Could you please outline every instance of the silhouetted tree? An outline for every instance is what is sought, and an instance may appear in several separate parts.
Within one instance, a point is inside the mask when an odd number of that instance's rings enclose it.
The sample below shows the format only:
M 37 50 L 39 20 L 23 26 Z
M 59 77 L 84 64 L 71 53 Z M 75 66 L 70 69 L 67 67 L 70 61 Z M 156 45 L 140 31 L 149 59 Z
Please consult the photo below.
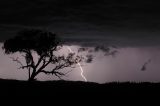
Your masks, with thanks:
M 22 54 L 24 54 L 23 55 L 25 59 L 25 65 L 17 58 L 13 58 L 14 61 L 18 62 L 21 66 L 20 68 L 29 70 L 28 71 L 28 76 L 29 76 L 28 80 L 30 81 L 34 81 L 36 76 L 40 73 L 51 74 L 56 76 L 60 78 L 65 75 L 65 73 L 58 70 L 65 68 L 66 67 L 71 67 L 81 61 L 82 61 L 82 57 L 80 56 L 75 55 L 75 53 L 71 53 L 67 54 L 67 56 L 58 55 L 57 56 L 55 52 L 60 50 L 62 47 L 62 43 L 60 39 L 54 33 L 40 30 L 36 29 L 31 29 L 33 30 L 24 30 L 19 32 L 15 37 L 5 41 L 3 46 L 3 50 L 4 48 L 6 54 L 10 54 L 18 52 Z M 36 53 L 38 57 L 38 59 L 36 62 L 33 55 Z M 50 66 L 48 65 L 53 65 L 52 69 L 51 70 L 47 70 L 47 66 Z

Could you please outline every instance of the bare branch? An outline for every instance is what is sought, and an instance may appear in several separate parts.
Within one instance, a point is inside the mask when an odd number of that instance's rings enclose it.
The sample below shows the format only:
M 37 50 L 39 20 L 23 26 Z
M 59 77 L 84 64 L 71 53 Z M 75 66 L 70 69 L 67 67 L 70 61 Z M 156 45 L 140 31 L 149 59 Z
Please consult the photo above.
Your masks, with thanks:
M 37 67 L 38 67 L 40 63 L 41 63 L 43 58 L 44 58 L 44 55 L 40 57 L 36 65 L 34 66 Z
M 29 68 L 33 67 L 31 65 L 28 65 L 24 66 L 18 68 L 20 69 Z
M 21 65 L 22 66 L 17 69 L 22 69 L 27 68 L 32 66 L 30 65 L 23 65 L 22 63 L 18 58 L 17 56 L 17 58 L 11 57 L 10 56 L 11 59 Z
M 50 71 L 44 71 L 43 69 L 39 69 L 40 72 L 43 72 L 47 74 L 54 74 L 59 73 L 55 70 L 63 69 L 63 68 L 71 66 L 72 65 L 66 62 L 62 64 L 61 62 L 60 64 L 60 60 L 57 65 Z M 62 73 L 61 74 L 62 76 Z M 63 74 L 64 74 L 64 73 L 63 72 Z
M 57 70 L 51 71 L 42 70 L 41 72 L 45 73 L 46 74 L 52 74 L 53 76 L 53 74 L 59 78 L 59 79 L 63 79 L 60 77 L 65 76 L 65 74 L 61 72 L 55 71 Z
M 18 56 L 17 58 L 11 57 L 10 58 L 14 61 L 15 61 L 22 66 L 23 66 L 22 62 L 18 59 Z

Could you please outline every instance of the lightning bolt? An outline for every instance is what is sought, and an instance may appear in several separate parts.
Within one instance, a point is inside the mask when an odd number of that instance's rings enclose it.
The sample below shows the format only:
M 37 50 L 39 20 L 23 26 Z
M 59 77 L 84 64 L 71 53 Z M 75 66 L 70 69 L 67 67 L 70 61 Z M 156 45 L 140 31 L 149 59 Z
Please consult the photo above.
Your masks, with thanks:
M 81 73 L 81 75 L 85 82 L 86 81 L 87 83 L 87 80 L 85 76 L 83 74 L 84 71 L 80 63 L 78 61 L 77 65 L 80 67 Z M 73 52 L 70 47 L 67 46 L 68 49 L 72 54 Z

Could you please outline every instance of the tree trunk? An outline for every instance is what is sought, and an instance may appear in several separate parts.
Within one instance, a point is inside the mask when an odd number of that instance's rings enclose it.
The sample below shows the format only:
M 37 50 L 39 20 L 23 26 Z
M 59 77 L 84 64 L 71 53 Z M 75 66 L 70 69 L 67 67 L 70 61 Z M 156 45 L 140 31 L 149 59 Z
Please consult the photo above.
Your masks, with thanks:
M 35 77 L 32 77 L 32 76 L 27 80 L 30 82 L 35 81 Z
M 30 80 L 30 74 L 31 76 L 30 72 L 31 73 L 30 67 L 28 71 L 29 71 L 28 75 L 29 74 L 28 76 Z
M 29 74 L 31 74 L 29 78 L 28 79 L 29 82 L 35 81 L 35 78 L 37 74 L 36 75 L 36 70 L 35 70 L 31 73 Z

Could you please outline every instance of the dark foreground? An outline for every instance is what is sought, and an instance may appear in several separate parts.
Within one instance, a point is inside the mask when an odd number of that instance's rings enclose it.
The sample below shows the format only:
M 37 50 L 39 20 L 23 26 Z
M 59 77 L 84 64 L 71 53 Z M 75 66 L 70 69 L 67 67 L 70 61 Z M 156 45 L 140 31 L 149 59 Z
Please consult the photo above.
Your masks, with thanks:
M 101 84 L 88 82 L 72 81 L 52 81 L 38 82 L 40 81 L 29 83 L 25 81 L 7 80 L 0 80 L 0 95 L 3 96 L 28 96 L 33 97 L 31 96 L 46 97 L 50 97 L 63 96 L 63 95 L 68 96 L 73 96 L 77 95 L 84 96 L 95 96 L 95 95 L 100 97 L 104 96 L 109 97 L 147 97 L 155 96 L 160 94 L 160 83 L 146 83 L 148 82 L 140 83 L 128 83 L 130 82 L 118 83 L 115 82 L 111 83 Z

